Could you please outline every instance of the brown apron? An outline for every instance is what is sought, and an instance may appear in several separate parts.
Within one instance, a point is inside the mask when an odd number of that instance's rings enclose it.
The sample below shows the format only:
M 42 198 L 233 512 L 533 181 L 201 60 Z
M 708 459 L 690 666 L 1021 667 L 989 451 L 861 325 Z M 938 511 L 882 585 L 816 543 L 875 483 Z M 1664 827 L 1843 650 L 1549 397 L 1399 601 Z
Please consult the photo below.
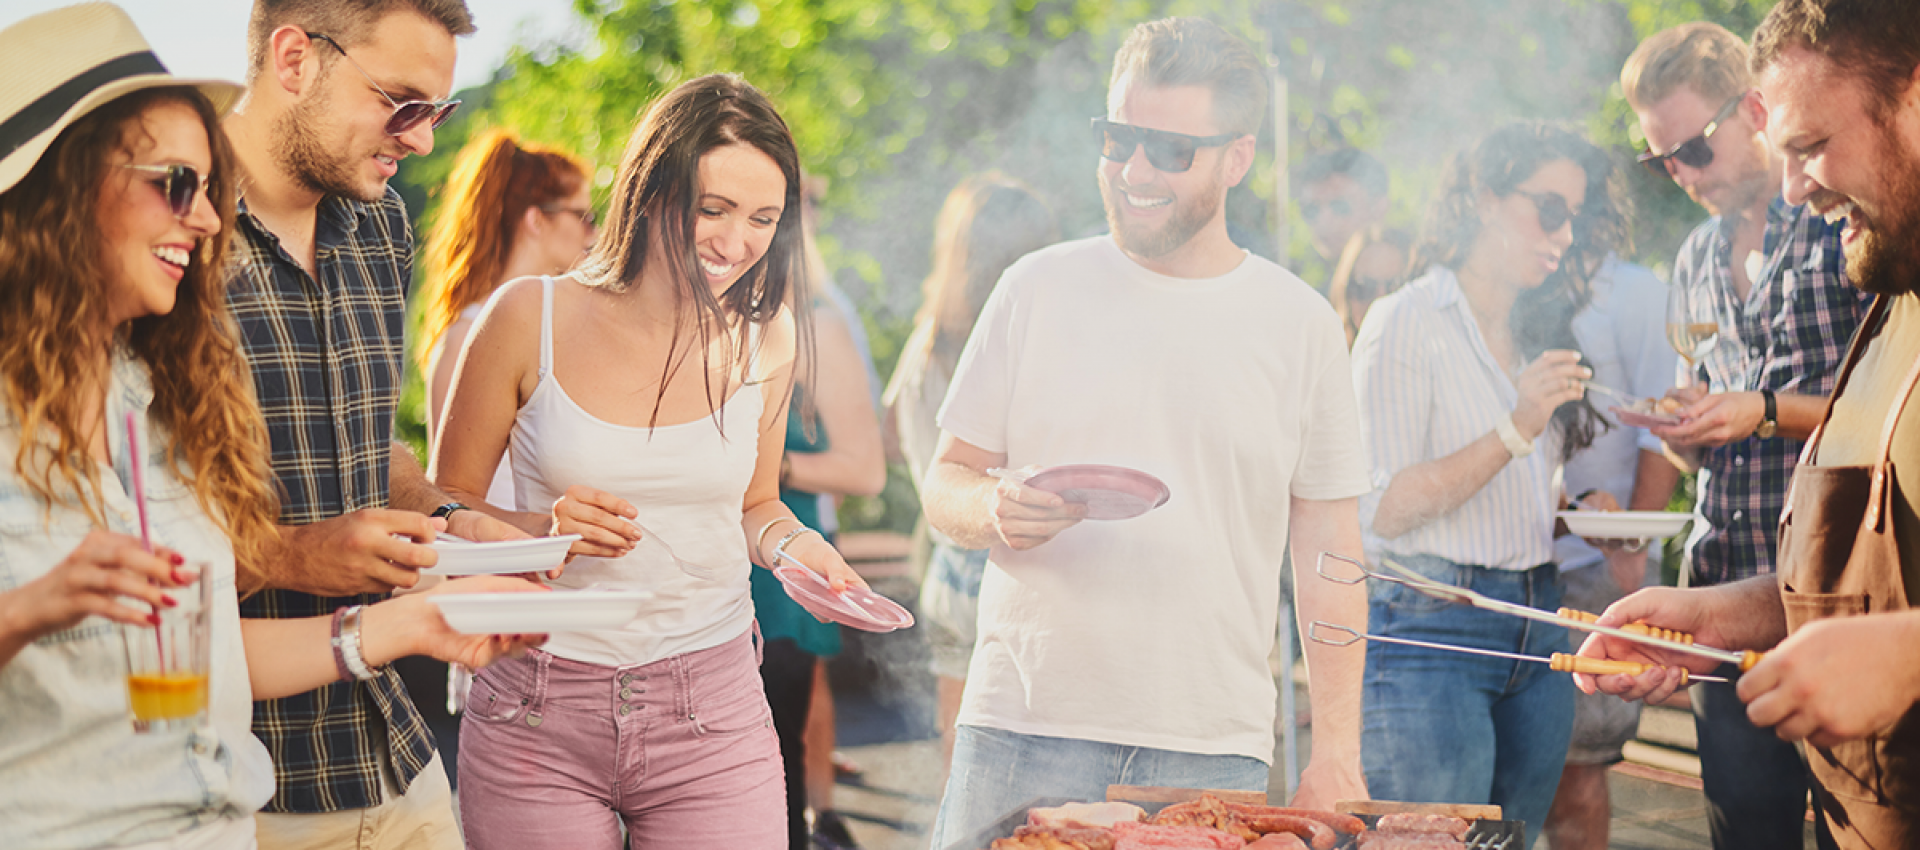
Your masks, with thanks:
M 1781 522 L 1778 560 L 1786 622 L 1790 633 L 1815 619 L 1907 610 L 1907 596 L 1890 509 L 1899 496 L 1890 458 L 1894 428 L 1920 377 L 1920 362 L 1913 364 L 1895 397 L 1881 433 L 1877 462 L 1872 466 L 1822 467 L 1813 465 L 1833 404 L 1831 396 L 1823 422 L 1810 437 L 1791 482 Z M 1913 707 L 1893 725 L 1868 737 L 1829 748 L 1808 745 L 1805 750 L 1817 784 L 1816 802 L 1842 848 L 1912 848 L 1920 837 L 1920 707 Z M 1866 347 L 1866 332 L 1854 339 L 1833 395 L 1840 395 Z M 1888 309 L 1887 298 L 1878 299 L 1861 327 L 1875 328 Z

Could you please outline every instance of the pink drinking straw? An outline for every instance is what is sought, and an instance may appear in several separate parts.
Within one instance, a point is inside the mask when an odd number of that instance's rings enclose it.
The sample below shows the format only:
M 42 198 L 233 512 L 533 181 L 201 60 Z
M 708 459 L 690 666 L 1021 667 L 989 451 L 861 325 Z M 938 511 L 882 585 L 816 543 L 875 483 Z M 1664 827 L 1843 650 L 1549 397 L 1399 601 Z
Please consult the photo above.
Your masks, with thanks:
M 135 412 L 129 411 L 125 418 L 128 447 L 128 458 L 143 544 L 147 552 L 151 554 L 154 549 L 150 533 L 148 517 L 148 505 L 144 487 L 143 473 L 144 459 Z M 166 660 L 163 635 L 160 627 L 156 622 L 155 627 L 156 650 L 159 656 L 159 667 L 162 674 L 166 672 Z M 156 606 L 154 613 L 159 614 Z

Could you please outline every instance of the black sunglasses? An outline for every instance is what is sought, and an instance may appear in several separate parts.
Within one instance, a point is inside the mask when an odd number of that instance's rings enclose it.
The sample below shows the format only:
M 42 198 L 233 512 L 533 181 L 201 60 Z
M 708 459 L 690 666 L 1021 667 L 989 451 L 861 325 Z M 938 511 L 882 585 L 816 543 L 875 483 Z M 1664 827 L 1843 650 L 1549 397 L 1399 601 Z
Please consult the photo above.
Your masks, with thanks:
M 1144 144 L 1148 163 L 1159 172 L 1180 173 L 1191 169 L 1197 149 L 1223 145 L 1233 141 L 1242 135 L 1231 133 L 1202 137 L 1137 127 L 1110 121 L 1103 118 L 1092 118 L 1091 125 L 1102 134 L 1101 157 L 1116 162 L 1127 162 L 1136 150 Z
M 1652 151 L 1650 143 L 1648 150 L 1637 157 L 1637 161 L 1658 177 L 1664 179 L 1673 177 L 1669 161 L 1676 161 L 1695 169 L 1703 169 L 1714 161 L 1714 153 L 1708 141 L 1721 124 L 1746 97 L 1747 93 L 1743 91 L 1726 102 L 1707 124 L 1700 134 L 1682 143 L 1669 153 L 1657 154 Z
M 163 175 L 149 182 L 161 191 L 175 219 L 186 219 L 191 213 L 198 195 L 212 178 L 201 178 L 192 167 L 182 164 L 158 165 L 120 164 L 123 168 Z
M 1526 198 L 1535 205 L 1540 227 L 1546 233 L 1551 234 L 1556 232 L 1575 218 L 1577 214 L 1566 199 L 1557 193 L 1534 193 L 1515 191 L 1513 194 Z
M 424 121 L 430 121 L 430 128 L 436 129 L 446 121 L 460 104 L 459 100 L 432 102 L 413 100 L 402 102 L 395 101 L 347 52 L 333 37 L 307 31 L 306 36 L 311 39 L 324 41 L 332 46 L 346 58 L 377 92 L 391 104 L 394 110 L 385 125 L 387 135 L 399 137 Z

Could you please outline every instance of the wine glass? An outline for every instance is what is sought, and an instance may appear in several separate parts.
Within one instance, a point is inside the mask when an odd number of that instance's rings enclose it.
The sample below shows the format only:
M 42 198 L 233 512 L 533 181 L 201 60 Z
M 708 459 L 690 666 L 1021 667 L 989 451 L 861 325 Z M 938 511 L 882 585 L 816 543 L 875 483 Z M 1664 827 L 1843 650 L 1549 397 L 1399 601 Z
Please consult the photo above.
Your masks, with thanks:
M 1669 290 L 1666 332 L 1670 343 L 1688 367 L 1680 383 L 1681 387 L 1693 384 L 1697 364 L 1713 351 L 1720 340 L 1722 331 L 1722 315 L 1715 298 L 1706 289 L 1674 284 Z

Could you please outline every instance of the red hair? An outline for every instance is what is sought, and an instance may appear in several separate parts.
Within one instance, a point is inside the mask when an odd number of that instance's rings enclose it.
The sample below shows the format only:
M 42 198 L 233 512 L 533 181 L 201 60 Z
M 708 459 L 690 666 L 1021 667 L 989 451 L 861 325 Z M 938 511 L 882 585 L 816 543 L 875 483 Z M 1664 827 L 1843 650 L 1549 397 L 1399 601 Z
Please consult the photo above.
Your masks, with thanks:
M 511 131 L 495 127 L 483 132 L 460 151 L 446 185 L 447 192 L 427 236 L 425 256 L 426 278 L 423 285 L 422 333 L 416 356 L 423 370 L 443 335 L 465 309 L 488 298 L 501 281 L 520 220 L 528 209 L 560 202 L 578 192 L 586 181 L 587 165 L 579 158 L 554 148 L 520 143 Z

